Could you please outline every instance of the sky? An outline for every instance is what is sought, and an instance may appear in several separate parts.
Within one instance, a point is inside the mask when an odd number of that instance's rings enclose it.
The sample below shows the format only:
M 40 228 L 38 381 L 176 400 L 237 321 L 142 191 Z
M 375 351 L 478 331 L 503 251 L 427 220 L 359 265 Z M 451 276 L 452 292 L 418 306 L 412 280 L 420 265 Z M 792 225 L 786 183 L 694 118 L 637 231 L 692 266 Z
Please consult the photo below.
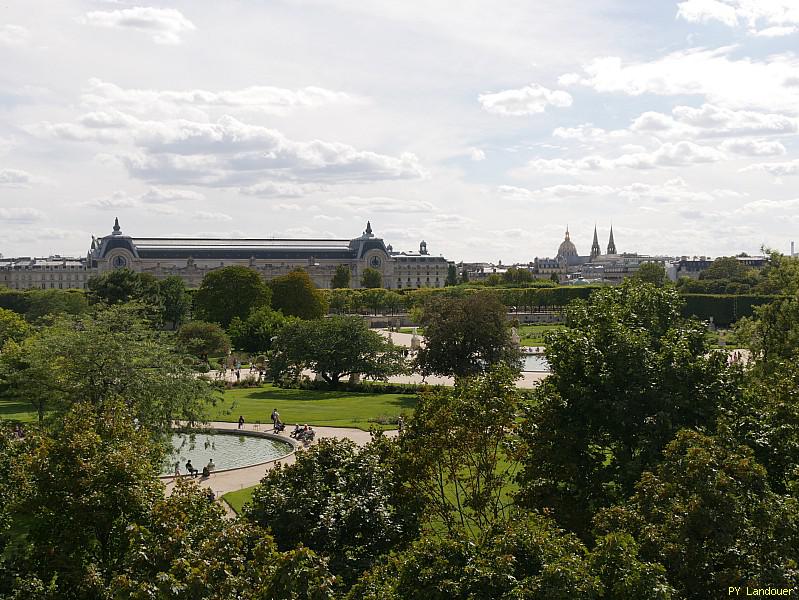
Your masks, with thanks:
M 774 248 L 785 252 L 799 236 L 799 4 L 796 0 L 502 0 L 248 0 L 155 2 L 114 0 L 5 0 L 0 6 L 0 248 L 4 256 L 86 255 L 92 236 L 108 235 L 117 216 L 125 234 L 140 237 L 354 238 L 370 219 L 374 232 L 397 250 L 417 249 L 424 238 L 431 253 L 453 260 L 523 262 L 555 254 L 567 226 L 580 254 L 588 254 L 595 224 L 604 248 L 611 223 L 619 252 L 716 256 Z

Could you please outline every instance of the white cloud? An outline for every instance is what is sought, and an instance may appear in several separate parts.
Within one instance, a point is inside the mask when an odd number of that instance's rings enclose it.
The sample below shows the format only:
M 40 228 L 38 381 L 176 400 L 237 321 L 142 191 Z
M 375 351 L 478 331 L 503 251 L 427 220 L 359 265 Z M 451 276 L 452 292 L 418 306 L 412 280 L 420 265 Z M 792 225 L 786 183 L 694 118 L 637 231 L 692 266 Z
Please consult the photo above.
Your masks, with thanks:
M 238 188 L 240 193 L 251 196 L 264 197 L 301 197 L 309 193 L 323 189 L 325 188 L 319 185 L 274 181 L 262 181 L 246 187 Z
M 363 99 L 346 93 L 313 86 L 296 89 L 290 89 L 271 86 L 250 86 L 238 89 L 217 91 L 202 89 L 178 90 L 165 90 L 124 88 L 97 78 L 91 78 L 81 98 L 85 106 L 100 110 L 120 110 L 148 116 L 158 115 L 198 117 L 204 115 L 203 111 L 214 109 L 226 111 L 244 109 L 279 115 L 285 115 L 298 108 L 316 108 L 332 104 L 353 104 L 364 103 Z
M 192 213 L 193 218 L 198 220 L 217 221 L 226 222 L 233 221 L 233 217 L 227 214 L 219 212 L 199 211 Z
M 734 212 L 741 215 L 764 214 L 768 214 L 772 215 L 777 214 L 781 211 L 789 211 L 794 212 L 799 206 L 799 199 L 778 200 L 766 199 L 761 199 L 744 204 Z
M 469 153 L 471 160 L 477 162 L 485 160 L 486 156 L 485 152 L 481 148 L 472 147 Z
M 327 200 L 328 205 L 353 211 L 366 211 L 380 213 L 422 213 L 431 214 L 437 209 L 432 203 L 421 200 L 403 200 L 387 197 L 371 197 L 347 196 Z
M 149 34 L 155 43 L 173 45 L 182 42 L 181 36 L 185 33 L 196 29 L 195 25 L 176 9 L 163 9 L 151 7 L 133 7 L 111 11 L 94 11 L 86 13 L 80 21 L 85 24 L 99 27 L 137 30 Z
M 636 96 L 651 94 L 667 96 L 692 95 L 704 96 L 710 103 L 734 109 L 746 109 L 757 108 L 782 112 L 795 113 L 799 102 L 799 88 L 785 84 L 799 69 L 799 57 L 790 53 L 770 56 L 759 60 L 748 58 L 731 58 L 736 47 L 724 47 L 715 49 L 694 48 L 675 52 L 648 62 L 624 62 L 620 57 L 607 57 L 596 59 L 584 66 L 584 76 L 572 73 L 560 77 L 561 85 L 582 85 L 604 93 L 616 92 Z
M 686 167 L 694 164 L 715 162 L 725 159 L 724 154 L 714 148 L 703 146 L 687 141 L 683 141 L 676 143 L 664 143 L 658 149 L 651 152 L 643 152 L 627 154 L 612 158 L 607 158 L 595 155 L 574 159 L 533 159 L 527 165 L 532 171 L 571 174 L 575 174 L 584 171 L 595 171 L 619 168 L 642 169 L 651 169 L 659 167 Z
M 757 163 L 749 166 L 743 169 L 744 172 L 751 171 L 762 171 L 778 177 L 785 176 L 799 175 L 799 159 L 795 159 L 795 160 L 783 162 Z
M 776 156 L 785 155 L 787 151 L 784 145 L 779 142 L 754 139 L 732 139 L 724 142 L 721 147 L 726 151 L 729 151 L 739 155 L 756 157 L 763 156 Z
M 0 26 L 0 45 L 11 46 L 9 47 L 20 46 L 24 46 L 30 41 L 31 35 L 29 30 L 22 26 L 11 24 L 8 24 Z
M 795 25 L 799 25 L 799 5 L 793 0 L 685 0 L 678 3 L 678 17 L 690 22 L 701 22 L 718 21 L 730 27 L 746 26 L 753 35 L 777 36 L 788 35 L 796 31 Z
M 15 187 L 29 187 L 35 180 L 34 176 L 24 170 L 14 169 L 0 169 L 0 186 Z
M 737 26 L 738 22 L 738 16 L 734 7 L 724 2 L 717 0 L 688 0 L 679 3 L 677 16 L 691 22 L 707 22 L 712 20 L 716 20 L 731 27 Z
M 632 131 L 662 136 L 690 138 L 740 136 L 755 135 L 757 136 L 795 134 L 799 131 L 799 119 L 787 115 L 747 110 L 735 110 L 706 103 L 698 107 L 679 105 L 673 108 L 671 114 L 655 112 L 646 112 L 638 116 L 631 125 Z
M 42 211 L 32 208 L 23 207 L 19 208 L 15 207 L 9 208 L 0 208 L 0 221 L 17 224 L 22 224 L 31 223 L 43 220 L 46 217 Z
M 506 90 L 494 93 L 483 93 L 478 96 L 478 100 L 484 110 L 490 113 L 505 116 L 523 116 L 542 113 L 548 106 L 561 107 L 570 107 L 573 102 L 572 96 L 567 92 L 559 90 L 551 90 L 538 84 L 532 84 L 523 88 Z
M 133 175 L 149 182 L 246 187 L 260 183 L 265 176 L 281 178 L 302 177 L 307 180 L 328 181 L 361 181 L 422 178 L 427 174 L 414 154 L 408 153 L 392 156 L 357 149 L 348 144 L 315 140 L 304 142 L 291 140 L 277 130 L 247 123 L 227 115 L 212 123 L 182 119 L 149 121 L 127 114 L 115 111 L 85 114 L 75 123 L 40 123 L 28 129 L 33 134 L 73 141 L 91 141 L 103 143 L 130 143 L 140 148 L 139 152 L 122 152 L 117 158 Z
M 109 195 L 82 202 L 80 206 L 102 210 L 110 210 L 134 208 L 138 208 L 161 214 L 178 214 L 180 211 L 170 204 L 176 202 L 185 202 L 198 203 L 205 199 L 204 195 L 194 191 L 170 188 L 152 187 L 140 195 L 132 195 L 122 191 L 116 191 Z
M 205 199 L 205 195 L 195 191 L 179 189 L 157 187 L 153 186 L 145 193 L 140 198 L 141 202 L 158 204 L 179 201 L 201 202 Z

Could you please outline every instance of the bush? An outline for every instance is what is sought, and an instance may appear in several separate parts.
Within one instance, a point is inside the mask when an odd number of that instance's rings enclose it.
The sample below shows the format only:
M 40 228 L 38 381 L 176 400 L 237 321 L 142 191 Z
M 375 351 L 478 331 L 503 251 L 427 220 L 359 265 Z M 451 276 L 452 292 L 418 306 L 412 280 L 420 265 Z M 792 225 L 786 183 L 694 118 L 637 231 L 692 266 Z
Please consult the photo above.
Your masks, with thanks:
M 700 294 L 687 294 L 682 296 L 685 302 L 682 314 L 687 317 L 696 317 L 707 322 L 712 316 L 714 324 L 722 326 L 728 326 L 743 317 L 751 317 L 754 313 L 754 307 L 770 303 L 779 298 L 778 296 L 756 295 L 722 295 Z

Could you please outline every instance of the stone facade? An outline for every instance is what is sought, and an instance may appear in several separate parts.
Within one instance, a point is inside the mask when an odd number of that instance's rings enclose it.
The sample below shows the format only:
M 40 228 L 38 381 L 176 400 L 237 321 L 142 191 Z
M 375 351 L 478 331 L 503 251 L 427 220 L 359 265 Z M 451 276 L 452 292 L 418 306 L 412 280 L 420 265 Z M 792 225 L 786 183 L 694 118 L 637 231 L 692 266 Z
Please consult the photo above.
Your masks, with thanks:
M 361 236 L 350 240 L 310 239 L 262 239 L 140 238 L 124 235 L 116 220 L 112 233 L 100 238 L 93 238 L 86 258 L 64 258 L 60 257 L 0 259 L 0 284 L 13 289 L 42 288 L 85 288 L 89 277 L 120 268 L 128 268 L 140 273 L 150 273 L 158 279 L 173 275 L 181 276 L 189 287 L 198 287 L 206 273 L 225 266 L 242 265 L 253 269 L 266 280 L 285 274 L 296 268 L 304 268 L 319 288 L 329 288 L 337 266 L 348 265 L 352 276 L 351 286 L 357 288 L 364 270 L 370 266 L 382 273 L 384 287 L 392 289 L 431 287 L 444 287 L 449 262 L 441 256 L 430 256 L 426 242 L 421 242 L 419 252 L 396 252 L 373 234 L 370 223 Z

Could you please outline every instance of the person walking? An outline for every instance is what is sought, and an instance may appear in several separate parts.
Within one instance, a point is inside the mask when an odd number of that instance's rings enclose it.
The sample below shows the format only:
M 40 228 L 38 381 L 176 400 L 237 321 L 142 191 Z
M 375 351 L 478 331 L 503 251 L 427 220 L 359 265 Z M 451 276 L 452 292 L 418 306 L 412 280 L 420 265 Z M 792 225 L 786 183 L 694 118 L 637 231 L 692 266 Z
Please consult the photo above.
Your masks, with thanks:
M 242 429 L 244 426 L 245 420 L 242 414 L 239 418 L 238 421 L 238 429 Z

